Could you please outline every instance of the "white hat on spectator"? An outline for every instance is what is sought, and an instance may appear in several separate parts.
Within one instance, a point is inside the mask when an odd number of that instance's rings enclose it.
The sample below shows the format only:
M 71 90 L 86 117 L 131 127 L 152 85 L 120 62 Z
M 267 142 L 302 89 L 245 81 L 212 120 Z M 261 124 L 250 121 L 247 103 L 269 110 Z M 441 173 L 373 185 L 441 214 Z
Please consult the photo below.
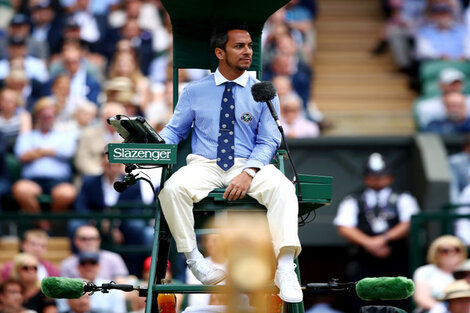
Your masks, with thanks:
M 462 81 L 465 79 L 465 75 L 460 71 L 454 68 L 445 68 L 440 72 L 439 77 L 439 82 L 443 84 L 450 84 L 457 81 Z

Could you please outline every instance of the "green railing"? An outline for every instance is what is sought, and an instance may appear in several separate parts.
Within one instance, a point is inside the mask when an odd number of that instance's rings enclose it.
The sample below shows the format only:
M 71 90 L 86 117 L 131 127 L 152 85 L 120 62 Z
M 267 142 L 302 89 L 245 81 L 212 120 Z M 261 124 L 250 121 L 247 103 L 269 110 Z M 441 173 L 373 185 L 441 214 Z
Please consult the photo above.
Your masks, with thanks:
M 411 221 L 410 234 L 409 255 L 410 275 L 412 275 L 418 266 L 425 264 L 425 256 L 427 252 L 427 249 L 432 239 L 428 238 L 429 223 L 436 223 L 440 229 L 434 230 L 434 232 L 440 235 L 447 234 L 454 234 L 453 222 L 457 219 L 464 218 L 470 218 L 470 214 L 460 214 L 452 211 L 452 209 L 465 206 L 470 206 L 470 204 L 444 204 L 441 211 L 433 212 L 422 212 L 412 216 Z

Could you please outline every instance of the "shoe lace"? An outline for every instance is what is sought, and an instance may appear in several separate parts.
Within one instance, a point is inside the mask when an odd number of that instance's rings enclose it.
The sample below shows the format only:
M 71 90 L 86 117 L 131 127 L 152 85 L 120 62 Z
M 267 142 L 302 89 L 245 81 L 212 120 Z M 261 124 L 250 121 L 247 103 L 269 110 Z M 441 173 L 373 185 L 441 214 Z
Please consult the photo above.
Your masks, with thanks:
M 298 278 L 295 272 L 296 265 L 295 263 L 292 270 L 288 269 L 289 270 L 282 270 L 279 276 L 280 284 L 285 287 L 292 287 L 299 288 L 299 285 Z

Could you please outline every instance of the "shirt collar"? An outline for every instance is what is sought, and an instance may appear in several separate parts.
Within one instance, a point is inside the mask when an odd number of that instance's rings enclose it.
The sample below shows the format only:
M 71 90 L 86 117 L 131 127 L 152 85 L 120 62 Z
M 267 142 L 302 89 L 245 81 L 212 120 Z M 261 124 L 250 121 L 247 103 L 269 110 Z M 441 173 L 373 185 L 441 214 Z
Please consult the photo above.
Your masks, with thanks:
M 243 87 L 245 87 L 247 83 L 249 75 L 247 71 L 245 71 L 242 75 L 233 80 L 235 83 Z M 218 68 L 214 74 L 215 83 L 217 86 L 229 81 L 228 79 L 223 76 L 220 72 Z

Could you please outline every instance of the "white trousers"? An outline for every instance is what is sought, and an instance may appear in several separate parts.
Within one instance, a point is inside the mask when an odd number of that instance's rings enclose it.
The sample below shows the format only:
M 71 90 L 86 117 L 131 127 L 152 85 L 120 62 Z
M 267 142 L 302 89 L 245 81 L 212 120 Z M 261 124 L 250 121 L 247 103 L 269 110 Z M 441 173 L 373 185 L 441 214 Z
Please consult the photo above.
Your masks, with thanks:
M 160 203 L 165 217 L 176 243 L 178 252 L 189 252 L 197 247 L 196 236 L 194 230 L 194 223 L 193 204 L 202 200 L 214 189 L 228 186 L 232 179 L 241 173 L 247 159 L 235 159 L 235 163 L 231 169 L 224 171 L 216 164 L 216 160 L 211 160 L 191 153 L 187 158 L 187 165 L 181 168 L 166 181 L 159 195 Z M 247 194 L 256 200 L 267 208 L 267 219 L 273 243 L 274 252 L 277 256 L 281 247 L 295 247 L 297 257 L 301 250 L 300 243 L 298 236 L 298 202 L 295 192 L 295 186 L 273 165 L 267 165 L 262 168 L 253 179 Z

